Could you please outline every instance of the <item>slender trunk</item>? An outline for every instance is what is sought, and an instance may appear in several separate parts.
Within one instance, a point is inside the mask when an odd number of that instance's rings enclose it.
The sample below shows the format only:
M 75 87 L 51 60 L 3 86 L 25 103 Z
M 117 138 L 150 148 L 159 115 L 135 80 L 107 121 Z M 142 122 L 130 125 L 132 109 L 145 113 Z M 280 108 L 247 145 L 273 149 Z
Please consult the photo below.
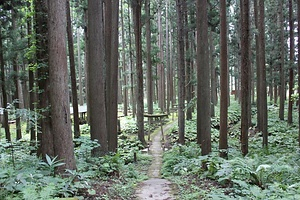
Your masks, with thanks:
M 167 103 L 166 105 L 167 113 L 170 113 L 170 109 L 171 93 L 171 78 L 170 74 L 171 69 L 170 62 L 170 51 L 169 46 L 170 48 L 169 39 L 169 5 L 169 0 L 167 0 L 166 3 L 166 60 L 167 78 Z
M 179 143 L 183 145 L 185 142 L 185 137 L 184 139 L 185 131 L 185 116 L 184 112 L 185 108 L 185 63 L 184 42 L 184 30 L 183 7 L 183 0 L 177 0 L 177 9 L 178 17 L 177 21 L 178 31 L 178 126 L 179 126 L 178 130 L 179 134 Z
M 219 146 L 220 156 L 224 158 L 228 157 L 227 156 L 228 144 L 227 136 L 228 122 L 228 116 L 227 118 L 228 112 L 228 74 L 227 53 L 227 28 L 226 4 L 226 0 L 221 0 L 220 3 L 220 57 L 220 66 L 221 70 L 220 77 L 220 89 L 221 93 L 220 100 L 220 133 Z
M 161 6 L 159 6 L 158 11 L 158 43 L 159 53 L 158 51 L 159 62 L 157 66 L 158 76 L 158 98 L 159 106 L 162 112 L 166 111 L 165 110 L 165 93 L 164 86 L 165 88 L 164 73 L 163 54 L 163 34 L 162 30 L 161 13 Z
M 85 89 L 86 87 L 85 93 L 87 108 L 87 121 L 89 125 L 90 123 L 90 111 L 91 109 L 89 97 L 90 92 L 89 89 L 90 88 L 89 83 L 89 76 L 90 78 L 88 67 L 89 69 L 89 51 L 88 42 L 89 44 L 88 28 L 89 27 L 85 26 L 84 31 L 85 49 L 84 63 L 85 75 Z M 84 11 L 85 23 L 88 24 L 88 13 L 86 8 Z
M 82 77 L 82 70 L 81 57 L 81 53 L 80 36 L 80 32 L 78 27 L 77 29 L 77 52 L 78 68 L 79 80 L 78 84 L 79 83 L 78 87 L 79 91 L 79 105 L 82 106 L 84 102 L 83 99 L 83 94 Z
M 72 101 L 73 110 L 74 128 L 74 138 L 79 138 L 80 136 L 79 121 L 79 117 L 77 91 L 76 72 L 75 65 L 74 46 L 73 38 L 71 21 L 70 6 L 70 0 L 67 0 L 66 8 L 67 14 L 66 12 L 67 18 L 67 34 L 68 40 L 69 60 L 70 65 L 71 81 Z
M 191 58 L 191 54 L 189 36 L 189 30 L 186 28 L 185 34 L 186 60 L 186 97 L 187 105 L 186 114 L 186 118 L 187 120 L 191 120 L 192 118 L 192 108 L 191 104 L 192 96 L 192 87 L 191 80 L 192 82 Z M 189 26 L 188 22 L 188 18 L 187 7 L 186 2 L 184 2 L 184 15 L 185 27 Z
M 123 102 L 124 106 L 123 107 L 123 112 L 124 116 L 127 116 L 128 114 L 128 97 L 127 74 L 126 62 L 125 53 L 125 40 L 124 23 L 124 19 L 123 4 L 123 0 L 121 0 L 121 22 L 122 46 L 122 56 L 123 74 L 123 93 L 124 91 L 123 97 L 124 95 Z
M 277 104 L 278 100 L 278 87 L 276 83 L 274 85 L 274 104 Z
M 241 77 L 242 81 L 241 94 L 242 95 L 241 100 L 242 105 L 241 106 L 241 145 L 242 154 L 245 156 L 248 152 L 248 139 L 249 117 L 249 111 L 248 106 L 250 105 L 249 98 L 249 76 L 250 68 L 249 51 L 250 47 L 249 38 L 249 0 L 242 0 L 240 1 L 241 5 L 241 25 L 242 29 L 241 38 L 241 60 L 242 72 Z
M 258 32 L 255 36 L 255 40 L 256 44 L 255 49 L 256 47 L 256 64 L 257 84 L 256 88 L 257 90 L 257 126 L 258 130 L 261 130 L 261 108 L 260 110 L 261 102 L 261 93 L 259 92 L 261 88 L 261 75 L 259 58 L 260 56 L 260 49 L 259 45 Z M 257 30 L 258 28 L 259 19 L 258 10 L 258 0 L 254 0 L 254 10 L 255 26 Z
M 5 136 L 6 140 L 10 142 L 11 141 L 11 137 L 10 132 L 8 121 L 8 113 L 6 108 L 7 104 L 7 99 L 6 86 L 5 73 L 4 64 L 3 47 L 2 36 L 2 32 L 0 29 L 0 58 L 1 76 L 1 80 L 2 98 L 2 104 L 4 109 L 3 110 L 3 115 L 4 117 L 3 124 L 5 131 Z
M 28 70 L 28 77 L 29 85 L 28 83 L 29 89 L 29 108 L 31 113 L 32 113 L 31 117 L 35 119 L 29 119 L 28 121 L 27 128 L 29 129 L 30 133 L 30 137 L 31 145 L 35 146 L 36 144 L 36 135 L 35 124 L 36 126 L 35 120 L 36 116 L 35 111 L 36 95 L 34 87 L 35 78 L 34 74 L 35 74 L 33 70 L 29 67 Z M 28 35 L 30 36 L 28 39 L 28 47 L 30 48 L 32 45 L 32 41 L 31 37 L 32 33 L 32 19 L 33 18 L 29 17 L 27 19 L 27 25 Z M 27 61 L 29 62 L 29 66 L 32 66 L 33 64 L 33 58 L 31 58 Z M 29 9 L 31 9 L 31 5 L 29 3 L 28 8 Z
M 211 34 L 209 36 L 209 41 L 210 39 L 209 45 L 210 43 L 210 58 L 211 76 L 211 102 L 212 100 L 211 107 L 211 117 L 214 117 L 215 115 L 215 106 L 217 103 L 216 96 L 215 92 L 216 94 L 216 75 L 214 62 L 214 58 L 215 48 L 213 42 L 212 31 Z
M 129 46 L 130 68 L 130 69 L 131 89 L 131 95 L 132 113 L 132 117 L 135 118 L 136 112 L 136 94 L 134 84 L 135 80 L 134 79 L 133 62 L 132 44 L 131 29 L 131 20 L 130 9 L 126 9 L 128 10 L 128 22 Z
M 198 144 L 201 144 L 201 150 L 202 155 L 208 155 L 211 151 L 211 116 L 210 111 L 211 107 L 210 106 L 211 102 L 210 91 L 210 76 L 208 48 L 208 26 L 207 5 L 207 1 L 197 0 L 197 7 L 196 5 L 197 13 L 197 83 L 198 81 L 197 88 L 197 140 Z
M 258 32 L 258 36 L 260 52 L 259 60 L 260 74 L 261 74 L 260 78 L 261 86 L 260 84 L 260 89 L 259 91 L 261 100 L 260 101 L 261 119 L 259 119 L 261 122 L 261 127 L 260 127 L 263 134 L 263 147 L 267 147 L 268 143 L 267 122 L 267 105 L 266 76 L 265 54 L 265 28 L 264 17 L 265 19 L 264 10 L 264 0 L 259 0 L 259 6 L 258 4 L 259 9 L 259 13 Z
M 17 56 L 17 52 L 13 52 L 13 69 L 14 73 L 13 78 L 15 89 L 13 96 L 15 109 L 16 121 L 16 140 L 20 140 L 22 138 L 21 129 L 21 123 L 19 113 L 18 115 L 20 102 L 19 95 L 19 91 L 18 76 L 19 70 Z M 17 14 L 15 10 L 13 8 L 12 10 L 12 28 L 14 33 L 16 33 L 17 29 L 16 24 L 16 16 Z M 17 37 L 15 35 L 13 38 L 12 44 L 13 42 L 13 46 L 16 46 Z
M 285 91 L 285 77 L 284 62 L 285 58 L 284 57 L 285 50 L 284 37 L 284 26 L 283 7 L 283 0 L 279 0 L 279 12 L 280 30 L 280 70 L 280 103 L 279 114 L 279 118 L 280 120 L 284 120 L 284 114 L 285 96 L 286 92 Z
M 141 141 L 144 146 L 146 143 L 144 135 L 144 103 L 143 82 L 143 78 L 142 57 L 142 51 L 141 30 L 142 26 L 141 21 L 141 2 L 138 0 L 132 2 L 133 13 L 134 25 L 135 38 L 136 54 L 136 62 L 137 82 L 137 117 L 138 137 L 140 141 Z
M 176 103 L 176 95 L 174 91 L 175 91 L 174 86 L 174 78 L 175 80 L 174 76 L 173 61 L 173 41 L 172 32 L 171 30 L 170 39 L 170 43 L 169 41 L 170 45 L 170 101 L 173 108 Z
M 44 159 L 46 154 L 50 156 L 55 156 L 54 147 L 54 143 L 53 134 L 51 131 L 51 126 L 52 126 L 50 114 L 50 95 L 49 91 L 50 87 L 49 76 L 49 69 L 48 65 L 49 59 L 48 45 L 49 47 L 48 39 L 46 36 L 48 33 L 48 26 L 44 26 L 47 24 L 48 6 L 48 0 L 40 0 L 35 2 L 36 34 L 36 44 L 37 48 L 36 55 L 37 62 L 39 66 L 37 73 L 38 81 L 38 89 L 43 92 L 39 93 L 38 99 L 39 99 L 38 105 L 39 115 L 40 115 L 38 123 L 39 130 L 38 131 L 37 138 L 40 144 L 36 155 L 42 156 Z
M 147 56 L 147 99 L 148 113 L 151 114 L 153 113 L 153 89 L 152 72 L 151 53 L 151 27 L 150 8 L 150 2 L 151 1 L 147 0 L 145 2 L 146 20 L 146 39 L 147 53 L 146 58 Z
M 289 59 L 290 57 L 289 64 L 289 92 L 288 111 L 288 123 L 291 124 L 293 123 L 293 101 L 292 96 L 294 92 L 293 87 L 294 89 L 294 71 L 293 67 L 294 63 L 294 29 L 293 6 L 293 1 L 291 0 L 289 0 L 289 28 L 290 38 L 289 36 L 290 42 L 290 54 Z

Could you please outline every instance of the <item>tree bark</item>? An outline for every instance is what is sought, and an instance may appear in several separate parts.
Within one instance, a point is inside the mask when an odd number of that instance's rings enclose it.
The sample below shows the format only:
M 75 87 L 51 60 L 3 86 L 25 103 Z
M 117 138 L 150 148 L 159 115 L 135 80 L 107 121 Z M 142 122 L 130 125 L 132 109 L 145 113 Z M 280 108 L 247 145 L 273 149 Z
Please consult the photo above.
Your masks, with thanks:
M 177 9 L 178 17 L 177 21 L 178 31 L 178 123 L 179 129 L 178 127 L 179 137 L 179 143 L 183 145 L 184 143 L 185 145 L 185 137 L 184 139 L 185 131 L 185 111 L 184 113 L 185 107 L 185 62 L 184 41 L 184 20 L 183 15 L 184 17 L 183 8 L 183 0 L 177 0 Z
M 283 7 L 283 0 L 279 0 L 279 12 L 280 30 L 280 70 L 280 101 L 279 114 L 279 118 L 280 120 L 284 120 L 284 116 L 285 98 L 285 76 L 284 63 L 285 59 L 284 56 L 285 51 L 284 32 L 284 26 Z
M 289 92 L 288 111 L 288 123 L 291 124 L 293 123 L 293 101 L 292 96 L 294 92 L 294 71 L 293 67 L 294 63 L 294 26 L 293 7 L 293 1 L 291 0 L 289 0 L 289 34 L 290 44 L 289 51 L 290 49 L 289 60 Z
M 47 24 L 48 6 L 48 0 L 36 0 L 34 4 L 35 4 L 35 18 L 36 22 L 35 26 L 36 36 L 36 56 L 38 67 L 37 73 L 38 81 L 38 88 L 40 92 L 38 96 L 39 100 L 38 105 L 39 116 L 38 125 L 39 129 L 38 131 L 37 138 L 40 144 L 37 153 L 38 156 L 42 156 L 44 159 L 46 154 L 50 156 L 55 156 L 54 147 L 53 134 L 51 131 L 51 126 L 52 126 L 50 114 L 50 96 L 49 91 L 50 87 L 49 76 L 49 66 L 48 68 L 49 56 L 48 47 L 49 45 L 47 36 L 48 32 L 48 26 L 44 26 Z
M 71 81 L 72 101 L 73 110 L 74 130 L 74 138 L 79 138 L 80 136 L 79 120 L 78 101 L 77 89 L 76 74 L 75 63 L 74 48 L 74 44 L 72 30 L 71 18 L 70 9 L 70 0 L 67 0 L 66 8 L 67 22 L 67 33 L 68 41 L 69 61 L 70 65 Z
M 152 71 L 151 52 L 151 25 L 150 6 L 150 2 L 151 1 L 147 0 L 145 2 L 146 21 L 146 37 L 147 55 L 146 53 L 147 61 L 146 59 L 147 65 L 147 99 L 148 113 L 151 114 L 153 113 L 153 90 Z
M 130 9 L 126 9 L 128 10 L 128 17 L 129 25 L 128 23 L 129 40 L 129 52 L 130 68 L 130 72 L 131 92 L 131 98 L 132 110 L 132 114 L 133 118 L 135 118 L 137 110 L 136 109 L 137 105 L 136 98 L 136 94 L 137 96 L 134 85 L 135 80 L 133 68 L 133 57 L 132 48 L 131 25 Z
M 80 77 L 78 83 L 79 95 L 79 104 L 81 107 L 84 103 L 83 96 L 83 90 L 82 79 L 81 77 L 83 77 L 82 72 L 81 54 L 80 35 L 80 32 L 78 27 L 77 29 L 77 54 L 78 70 L 78 76 Z
M 255 52 L 256 61 L 256 65 L 257 79 L 256 84 L 257 82 L 256 88 L 257 86 L 257 129 L 260 130 L 261 130 L 261 108 L 260 110 L 261 104 L 261 96 L 260 98 L 261 93 L 259 92 L 261 87 L 261 73 L 260 68 L 261 68 L 259 60 L 260 54 L 260 50 L 259 44 L 258 33 L 256 33 L 255 36 L 255 45 L 256 54 Z M 259 21 L 258 8 L 259 10 L 257 3 L 258 5 L 258 0 L 254 0 L 254 10 L 255 26 L 257 30 L 258 28 Z
M 98 140 L 100 146 L 92 151 L 93 156 L 100 156 L 106 154 L 108 150 L 106 120 L 105 93 L 104 82 L 105 84 L 104 69 L 104 37 L 103 14 L 103 5 L 102 1 L 94 0 L 89 0 L 88 3 L 88 72 L 89 76 L 88 78 L 89 94 L 90 116 L 90 131 L 92 140 Z
M 117 152 L 117 114 L 118 80 L 118 63 L 118 27 L 119 1 L 106 0 L 105 3 L 105 48 L 106 76 L 106 115 L 108 146 L 108 150 L 111 152 Z
M 67 169 L 74 170 L 76 167 L 72 137 L 70 114 L 68 82 L 68 69 L 67 64 L 66 41 L 66 27 L 61 25 L 66 23 L 66 1 L 48 1 L 49 11 L 48 19 L 49 35 L 49 81 L 51 82 L 50 91 L 51 114 L 52 124 L 52 128 L 51 130 L 53 134 L 54 150 L 55 155 L 58 155 L 58 159 L 62 159 L 65 164 L 57 168 L 57 173 L 63 173 Z
M 30 116 L 31 118 L 35 118 L 33 119 L 29 119 L 27 125 L 27 129 L 28 129 L 30 133 L 30 137 L 31 145 L 34 146 L 36 145 L 36 134 L 35 125 L 36 125 L 35 121 L 36 115 L 35 104 L 37 100 L 36 98 L 36 94 L 34 86 L 35 79 L 35 75 L 34 70 L 30 67 L 32 67 L 34 63 L 33 57 L 31 58 L 29 58 L 28 63 L 29 61 L 28 73 L 29 99 L 29 109 L 32 114 Z M 28 17 L 27 20 L 27 25 L 28 35 L 30 36 L 28 39 L 28 48 L 31 48 L 32 44 L 32 38 L 31 40 L 32 30 L 32 17 Z M 31 10 L 31 6 L 32 5 L 28 4 L 28 9 Z
M 21 129 L 21 120 L 19 114 L 18 115 L 20 103 L 19 92 L 19 71 L 17 53 L 15 50 L 12 54 L 13 58 L 13 69 L 14 73 L 13 74 L 13 78 L 15 89 L 13 96 L 14 101 L 13 99 L 15 109 L 16 121 L 16 140 L 20 140 L 22 138 Z M 17 30 L 16 23 L 16 16 L 17 14 L 15 9 L 13 7 L 12 12 L 12 26 L 13 32 L 17 33 L 16 32 Z M 18 39 L 16 36 L 16 35 L 13 36 L 13 40 L 12 42 L 13 46 L 16 46 L 16 42 Z
M 124 104 L 123 108 L 123 112 L 124 116 L 128 116 L 128 91 L 127 71 L 126 65 L 125 50 L 125 40 L 124 23 L 124 17 L 123 4 L 123 0 L 121 0 L 121 18 L 122 42 L 122 55 L 123 73 L 123 93 L 124 91 L 123 98 L 123 104 Z
M 174 87 L 174 77 L 173 60 L 173 37 L 171 32 L 170 37 L 170 56 L 169 54 L 170 58 L 170 76 L 169 74 L 170 78 L 170 97 L 171 105 L 173 108 L 176 103 L 176 93 Z
M 191 85 L 192 79 L 192 71 L 191 67 L 192 57 L 189 37 L 189 28 L 185 28 L 185 42 L 186 60 L 185 58 L 186 64 L 186 78 L 185 76 L 186 82 L 186 99 L 187 103 L 186 114 L 186 118 L 187 120 L 191 120 L 192 118 L 192 107 L 191 103 L 192 97 L 192 83 Z M 185 27 L 188 27 L 189 25 L 187 7 L 187 2 L 184 2 L 184 17 Z
M 138 0 L 136 0 L 132 2 L 133 13 L 134 27 L 135 36 L 136 54 L 136 62 L 137 82 L 137 117 L 138 137 L 140 141 L 141 141 L 143 145 L 146 145 L 146 143 L 144 135 L 144 103 L 143 82 L 143 78 L 142 57 L 142 50 L 141 31 L 141 27 L 142 29 L 141 22 L 141 2 Z
M 259 15 L 258 32 L 258 36 L 260 52 L 259 61 L 260 65 L 260 69 L 261 77 L 260 75 L 261 87 L 259 91 L 261 100 L 260 110 L 261 108 L 261 120 L 260 118 L 261 123 L 261 127 L 260 127 L 263 134 L 263 147 L 267 147 L 268 143 L 268 139 L 267 126 L 268 122 L 267 121 L 267 92 L 266 75 L 265 54 L 265 28 L 264 17 L 265 19 L 264 10 L 264 0 L 259 0 L 259 6 L 258 4 L 259 10 Z
M 159 62 L 157 65 L 157 71 L 158 81 L 157 79 L 158 85 L 158 101 L 161 112 L 165 112 L 165 75 L 163 59 L 164 58 L 163 53 L 163 35 L 161 17 L 162 19 L 161 12 L 161 5 L 159 5 L 157 13 L 158 17 L 158 46 L 159 50 L 158 54 Z
M 250 93 L 249 88 L 249 80 L 250 66 L 249 51 L 250 47 L 249 38 L 249 0 L 242 0 L 240 1 L 241 5 L 241 40 L 241 68 L 242 66 L 241 75 L 242 84 L 241 89 L 241 124 L 241 150 L 243 155 L 245 156 L 248 152 L 248 139 L 249 119 L 249 111 L 248 106 L 250 106 L 249 97 Z
M 210 86 L 209 51 L 208 46 L 208 26 L 207 5 L 207 1 L 197 0 L 197 6 L 196 4 L 197 14 L 197 140 L 198 144 L 201 144 L 201 150 L 202 155 L 208 155 L 211 151 L 211 116 L 210 111 L 211 107 Z
M 211 80 L 210 79 L 211 85 L 211 117 L 215 117 L 215 105 L 217 104 L 216 93 L 217 88 L 216 77 L 216 72 L 214 60 L 215 56 L 214 57 L 215 49 L 213 42 L 213 33 L 211 30 L 211 35 L 210 33 L 209 37 L 210 42 L 209 40 L 210 49 L 209 47 L 210 53 L 210 64 L 211 76 L 210 74 Z
M 7 104 L 7 96 L 5 74 L 4 62 L 3 49 L 2 35 L 2 31 L 0 29 L 0 58 L 1 76 L 1 82 L 2 96 L 3 114 L 4 119 L 3 120 L 3 124 L 5 131 L 5 137 L 8 142 L 12 141 L 11 140 L 11 138 L 10 131 L 8 121 L 8 113 L 6 108 Z
M 167 72 L 166 77 L 166 87 L 167 85 L 166 92 L 166 98 L 167 102 L 166 105 L 166 109 L 167 113 L 170 113 L 170 105 L 171 99 L 170 86 L 171 78 L 170 73 L 171 69 L 170 62 L 170 53 L 169 34 L 169 0 L 167 0 L 166 3 L 166 68 Z
M 221 70 L 220 77 L 220 89 L 221 93 L 220 100 L 220 133 L 219 146 L 220 156 L 224 158 L 227 158 L 228 144 L 227 134 L 228 126 L 228 94 L 229 94 L 228 87 L 228 80 L 227 47 L 227 27 L 226 4 L 226 0 L 221 0 L 220 3 L 220 66 Z

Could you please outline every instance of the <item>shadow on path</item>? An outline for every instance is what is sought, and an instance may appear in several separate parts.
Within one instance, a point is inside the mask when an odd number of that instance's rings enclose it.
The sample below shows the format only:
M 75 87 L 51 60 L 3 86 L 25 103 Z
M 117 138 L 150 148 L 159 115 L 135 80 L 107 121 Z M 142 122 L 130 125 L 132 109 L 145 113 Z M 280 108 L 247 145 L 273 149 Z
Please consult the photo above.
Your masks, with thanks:
M 137 188 L 136 193 L 137 200 L 175 200 L 174 196 L 172 194 L 172 183 L 165 179 L 161 179 L 160 172 L 162 164 L 162 159 L 163 151 L 161 142 L 162 138 L 162 136 L 161 131 L 158 131 L 155 135 L 152 140 L 152 144 L 150 147 L 150 153 L 153 157 L 153 160 L 151 165 L 149 168 L 148 173 L 149 179 L 145 181 L 141 182 Z M 170 123 L 172 124 L 165 125 L 163 129 L 164 133 L 169 129 L 173 127 L 175 123 Z

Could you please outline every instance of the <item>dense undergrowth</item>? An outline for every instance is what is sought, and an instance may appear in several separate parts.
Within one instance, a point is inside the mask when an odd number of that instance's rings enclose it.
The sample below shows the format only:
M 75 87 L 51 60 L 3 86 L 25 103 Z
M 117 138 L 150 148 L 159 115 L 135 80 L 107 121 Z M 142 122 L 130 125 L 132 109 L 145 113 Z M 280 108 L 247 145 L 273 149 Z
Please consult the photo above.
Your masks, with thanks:
M 82 137 L 75 140 L 76 146 L 75 151 L 77 167 L 77 171 L 66 170 L 66 178 L 62 178 L 54 173 L 56 167 L 63 164 L 63 162 L 54 158 L 49 157 L 44 161 L 36 157 L 36 155 L 30 155 L 30 152 L 36 149 L 32 148 L 27 140 L 10 143 L 0 142 L 0 199 L 12 199 L 16 200 L 21 199 L 28 199 L 32 200 L 49 199 L 72 197 L 76 197 L 76 199 L 132 199 L 134 192 L 135 185 L 142 180 L 147 179 L 147 170 L 151 160 L 150 155 L 141 154 L 139 150 L 142 147 L 136 136 L 134 122 L 128 119 L 128 124 L 119 136 L 119 153 L 109 155 L 99 158 L 95 158 L 91 156 L 91 150 L 98 145 L 96 141 L 91 141 L 88 136 L 89 130 L 88 126 L 82 126 Z M 134 162 L 134 153 L 137 153 L 137 162 Z
M 257 133 L 249 132 L 249 153 L 245 158 L 241 155 L 239 142 L 240 130 L 239 118 L 240 118 L 239 106 L 233 102 L 229 109 L 229 148 L 227 160 L 219 157 L 218 148 L 218 118 L 212 119 L 212 153 L 207 156 L 201 156 L 201 150 L 196 141 L 196 121 L 193 120 L 186 123 L 186 137 L 187 145 L 183 146 L 176 144 L 178 137 L 176 127 L 168 136 L 171 143 L 173 143 L 173 148 L 165 153 L 164 157 L 162 173 L 164 177 L 169 179 L 177 185 L 178 191 L 179 199 L 266 199 L 300 199 L 300 150 L 298 146 L 298 127 L 295 125 L 288 126 L 286 121 L 282 121 L 278 120 L 278 107 L 273 105 L 268 105 L 269 115 L 268 123 L 269 139 L 269 144 L 268 149 L 262 149 L 262 140 L 261 133 Z M 209 170 L 203 171 L 202 167 L 203 162 L 207 164 Z M 255 113 L 255 109 L 253 109 L 253 114 Z

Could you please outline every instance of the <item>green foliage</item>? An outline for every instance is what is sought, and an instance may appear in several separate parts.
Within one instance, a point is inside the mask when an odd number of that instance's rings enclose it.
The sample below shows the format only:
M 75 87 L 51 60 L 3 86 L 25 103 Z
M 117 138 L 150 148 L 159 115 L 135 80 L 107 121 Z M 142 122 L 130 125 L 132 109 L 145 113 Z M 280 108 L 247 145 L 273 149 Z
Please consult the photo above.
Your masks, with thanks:
M 184 146 L 174 145 L 172 149 L 168 151 L 164 154 L 162 172 L 164 177 L 171 179 L 176 184 L 179 189 L 179 196 L 183 199 L 287 199 L 295 199 L 299 198 L 300 162 L 298 143 L 298 126 L 294 125 L 288 126 L 286 122 L 278 120 L 278 107 L 271 104 L 268 105 L 269 117 L 269 144 L 268 149 L 261 149 L 262 137 L 261 133 L 257 133 L 249 137 L 249 154 L 245 157 L 241 156 L 239 143 L 240 131 L 240 113 L 237 107 L 234 101 L 229 108 L 228 119 L 231 124 L 229 130 L 229 156 L 228 160 L 219 157 L 218 146 L 218 130 L 212 128 L 212 142 L 213 152 L 209 155 L 205 156 L 201 156 L 201 148 L 194 142 L 189 142 Z M 193 132 L 194 141 L 196 138 L 196 124 L 194 120 L 186 124 L 186 134 L 188 135 Z M 173 142 L 176 142 L 177 134 L 176 126 L 169 135 Z M 217 117 L 212 120 L 212 127 L 218 128 L 218 119 Z M 207 166 L 207 170 L 202 169 L 203 164 Z M 252 113 L 256 114 L 256 109 L 252 109 Z
M 56 168 L 65 164 L 61 160 L 57 160 L 57 157 L 59 156 L 54 156 L 56 157 L 52 158 L 48 155 L 46 153 L 46 161 L 44 161 L 40 162 L 40 166 L 41 165 L 47 170 L 48 170 L 50 175 L 54 176 L 55 174 L 55 168 Z
M 143 180 L 147 177 L 145 169 L 149 166 L 151 160 L 149 155 L 143 155 L 137 150 L 138 163 L 134 163 L 127 160 L 128 165 L 124 163 L 126 159 L 133 156 L 125 153 L 109 154 L 103 157 L 95 158 L 91 156 L 91 150 L 100 145 L 95 141 L 91 141 L 88 137 L 84 136 L 75 140 L 76 145 L 75 152 L 77 163 L 77 171 L 67 170 L 64 178 L 58 175 L 54 176 L 54 169 L 64 164 L 56 157 L 52 158 L 47 155 L 44 161 L 39 160 L 35 155 L 30 155 L 32 148 L 29 142 L 25 141 L 21 141 L 10 143 L 0 141 L 0 199 L 53 199 L 59 197 L 75 197 L 79 199 L 83 199 L 87 196 L 94 198 L 101 196 L 101 199 L 112 199 L 116 197 L 122 199 L 131 199 L 134 187 L 138 181 Z M 14 158 L 15 166 L 12 165 L 11 150 L 14 149 Z M 100 187 L 106 193 L 100 194 L 97 191 Z
M 80 128 L 81 134 L 85 135 L 90 134 L 90 126 L 88 124 L 84 124 L 80 126 Z

